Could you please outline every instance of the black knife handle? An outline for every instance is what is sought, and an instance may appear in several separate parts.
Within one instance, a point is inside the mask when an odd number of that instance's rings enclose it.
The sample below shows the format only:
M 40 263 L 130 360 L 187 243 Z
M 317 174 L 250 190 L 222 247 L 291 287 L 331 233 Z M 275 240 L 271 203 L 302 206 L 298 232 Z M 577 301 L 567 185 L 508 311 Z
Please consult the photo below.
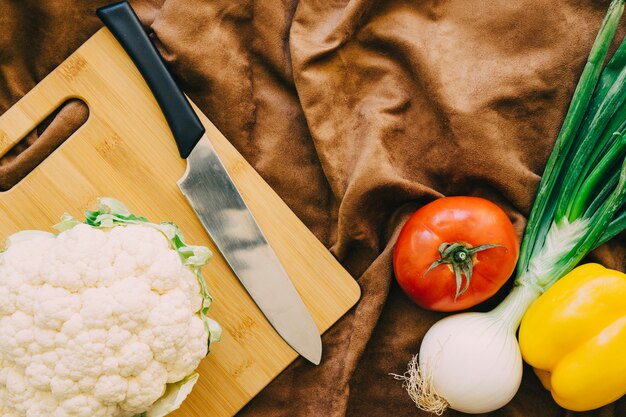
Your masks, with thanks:
M 187 158 L 205 130 L 196 114 L 169 72 L 163 60 L 141 25 L 131 6 L 125 1 L 98 8 L 96 14 L 119 42 L 134 62 L 154 95 L 169 125 L 178 147 L 179 152 L 182 158 Z

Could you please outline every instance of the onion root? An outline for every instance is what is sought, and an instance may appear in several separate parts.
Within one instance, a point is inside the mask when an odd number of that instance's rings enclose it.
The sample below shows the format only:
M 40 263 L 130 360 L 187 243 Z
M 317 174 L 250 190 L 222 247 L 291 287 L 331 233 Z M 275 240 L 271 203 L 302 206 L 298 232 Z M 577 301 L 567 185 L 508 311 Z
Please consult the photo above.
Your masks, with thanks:
M 402 386 L 406 389 L 410 397 L 419 409 L 428 412 L 433 413 L 439 416 L 449 407 L 449 403 L 441 396 L 437 392 L 434 387 L 432 374 L 423 371 L 420 367 L 418 361 L 418 356 L 416 353 L 408 363 L 407 371 L 402 375 L 394 374 L 390 374 L 395 379 L 403 382 Z

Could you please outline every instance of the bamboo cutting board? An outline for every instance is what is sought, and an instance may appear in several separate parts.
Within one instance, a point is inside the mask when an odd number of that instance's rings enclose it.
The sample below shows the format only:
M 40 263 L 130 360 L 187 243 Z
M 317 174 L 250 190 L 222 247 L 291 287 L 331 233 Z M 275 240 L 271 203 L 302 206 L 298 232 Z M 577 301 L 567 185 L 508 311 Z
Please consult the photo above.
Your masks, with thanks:
M 154 222 L 168 220 L 178 223 L 189 243 L 208 246 L 215 254 L 203 272 L 215 301 L 209 313 L 224 327 L 222 341 L 212 346 L 212 352 L 200 365 L 201 378 L 181 409 L 171 415 L 177 417 L 219 417 L 232 416 L 297 357 L 296 353 L 278 336 L 240 284 L 205 232 L 176 185 L 185 170 L 185 161 L 180 158 L 173 138 L 155 100 L 134 65 L 106 28 L 97 33 L 15 105 L 0 117 L 0 155 L 4 154 L 50 113 L 69 98 L 79 98 L 88 105 L 90 113 L 87 122 L 28 176 L 12 189 L 0 194 L 0 241 L 13 232 L 25 229 L 49 230 L 65 210 L 82 219 L 84 210 L 95 208 L 98 196 L 111 196 L 124 202 L 134 213 L 144 215 Z M 261 227 L 312 314 L 320 331 L 325 331 L 355 304 L 361 294 L 358 285 L 325 248 L 230 144 L 209 120 L 194 107 L 206 128 L 208 135 Z

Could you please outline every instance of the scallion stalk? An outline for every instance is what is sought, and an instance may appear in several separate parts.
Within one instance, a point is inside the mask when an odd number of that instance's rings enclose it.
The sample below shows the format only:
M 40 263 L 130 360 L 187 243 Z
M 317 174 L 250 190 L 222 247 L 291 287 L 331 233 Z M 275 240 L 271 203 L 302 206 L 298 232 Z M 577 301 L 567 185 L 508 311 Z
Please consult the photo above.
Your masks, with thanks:
M 528 222 L 520 252 L 517 271 L 522 271 L 526 269 L 531 256 L 538 251 L 537 242 L 541 243 L 548 232 L 556 207 L 555 189 L 568 177 L 562 174 L 563 167 L 572 145 L 581 140 L 576 136 L 602 71 L 602 66 L 623 12 L 624 2 L 620 0 L 613 0 L 602 23 L 575 91 L 563 124 L 545 168 Z M 620 51 L 626 49 L 625 45 Z

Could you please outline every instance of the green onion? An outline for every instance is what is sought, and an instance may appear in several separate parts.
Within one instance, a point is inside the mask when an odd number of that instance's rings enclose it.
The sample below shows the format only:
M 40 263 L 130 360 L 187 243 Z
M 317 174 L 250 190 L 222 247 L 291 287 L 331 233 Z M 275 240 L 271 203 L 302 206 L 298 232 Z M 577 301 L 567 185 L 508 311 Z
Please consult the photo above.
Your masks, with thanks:
M 547 163 L 528 222 L 520 251 L 517 271 L 519 276 L 526 269 L 531 257 L 541 249 L 540 245 L 544 240 L 553 221 L 561 188 L 571 188 L 570 181 L 578 180 L 579 174 L 573 179 L 566 174 L 564 167 L 565 162 L 574 159 L 578 148 L 587 151 L 588 146 L 582 147 L 584 140 L 589 135 L 578 135 L 578 129 L 582 122 L 601 74 L 603 64 L 623 11 L 623 1 L 613 1 L 603 21 L 574 94 L 573 98 L 552 152 Z M 600 84 L 601 89 L 596 92 L 597 102 L 606 99 L 610 81 L 616 79 L 614 67 L 626 61 L 626 44 L 619 47 L 620 54 L 615 57 L 614 61 Z M 568 195 L 564 195 L 560 205 L 564 204 Z M 591 107 L 601 107 L 595 102 Z M 586 153 L 580 152 L 581 158 Z M 576 169 L 582 170 L 577 164 Z M 559 218 L 564 215 L 559 212 Z M 591 142 L 588 138 L 587 145 Z
M 617 218 L 624 203 L 623 161 L 626 156 L 626 40 L 622 43 L 602 72 L 601 69 L 623 11 L 623 1 L 613 1 L 603 22 L 576 90 L 559 136 L 544 173 L 523 240 L 517 271 L 516 284 L 536 286 L 540 284 L 538 289 L 543 291 L 572 268 L 601 241 L 620 232 L 618 226 L 623 223 L 610 223 Z M 550 269 L 550 278 L 533 276 L 530 263 L 540 263 L 553 252 L 568 245 L 572 246 L 562 258 L 542 269 Z M 557 241 L 550 245 L 546 238 L 552 229 L 557 236 L 558 232 L 573 225 L 585 224 L 583 237 L 576 236 L 574 241 L 565 241 L 557 237 Z

